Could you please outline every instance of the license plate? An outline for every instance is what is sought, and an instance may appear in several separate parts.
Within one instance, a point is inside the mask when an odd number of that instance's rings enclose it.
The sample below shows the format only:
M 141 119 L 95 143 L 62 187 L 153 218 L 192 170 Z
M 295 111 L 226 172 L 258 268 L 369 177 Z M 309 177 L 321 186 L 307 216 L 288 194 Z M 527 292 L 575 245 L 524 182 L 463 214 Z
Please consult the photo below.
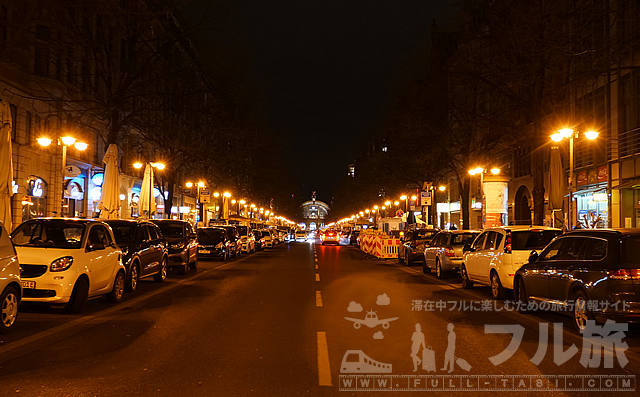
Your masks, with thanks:
M 22 287 L 24 288 L 35 289 L 36 285 L 36 282 L 34 281 L 29 281 L 21 280 Z
M 211 252 L 208 250 L 200 250 L 197 252 L 204 254 L 208 254 Z

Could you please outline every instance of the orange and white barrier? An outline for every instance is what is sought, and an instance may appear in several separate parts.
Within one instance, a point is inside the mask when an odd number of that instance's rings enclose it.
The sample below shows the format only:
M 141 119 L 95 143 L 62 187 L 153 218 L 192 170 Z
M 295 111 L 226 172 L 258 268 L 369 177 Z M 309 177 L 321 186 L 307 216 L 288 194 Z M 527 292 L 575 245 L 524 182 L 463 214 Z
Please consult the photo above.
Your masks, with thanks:
M 372 235 L 365 235 L 361 237 L 360 247 L 363 252 L 373 255 L 379 258 L 397 258 L 398 254 L 398 247 L 400 244 L 400 240 L 398 239 Z

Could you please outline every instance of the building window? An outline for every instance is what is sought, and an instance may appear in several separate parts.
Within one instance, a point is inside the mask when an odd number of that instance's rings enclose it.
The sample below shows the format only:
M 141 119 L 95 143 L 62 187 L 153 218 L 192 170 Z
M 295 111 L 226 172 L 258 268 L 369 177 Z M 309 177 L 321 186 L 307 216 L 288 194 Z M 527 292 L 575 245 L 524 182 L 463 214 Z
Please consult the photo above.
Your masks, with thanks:
M 34 73 L 39 76 L 49 77 L 49 67 L 50 57 L 48 40 L 50 37 L 50 28 L 39 24 L 36 28 L 36 37 L 37 43 L 35 48 L 34 67 Z
M 8 22 L 8 11 L 5 6 L 1 6 L 0 9 L 0 49 L 4 49 L 6 47 L 6 43 L 8 38 L 8 32 L 7 28 Z

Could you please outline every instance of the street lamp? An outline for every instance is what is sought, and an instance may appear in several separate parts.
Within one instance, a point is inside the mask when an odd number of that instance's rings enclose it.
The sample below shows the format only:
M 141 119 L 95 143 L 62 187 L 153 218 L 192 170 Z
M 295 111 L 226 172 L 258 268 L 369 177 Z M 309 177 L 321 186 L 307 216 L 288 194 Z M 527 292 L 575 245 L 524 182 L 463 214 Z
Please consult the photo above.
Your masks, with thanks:
M 57 144 L 62 147 L 62 197 L 60 215 L 63 216 L 64 200 L 64 187 L 66 166 L 67 152 L 67 147 L 73 145 L 77 150 L 82 151 L 86 150 L 88 146 L 86 143 L 77 141 L 76 138 L 69 136 L 66 136 L 57 138 Z M 52 140 L 46 137 L 37 138 L 37 142 L 44 147 L 49 146 L 52 142 Z
M 201 181 L 196 184 L 197 190 L 197 194 L 198 214 L 198 221 L 195 223 L 201 222 L 203 217 L 203 207 L 201 201 L 200 193 L 200 189 L 205 187 L 205 183 Z M 186 187 L 190 188 L 195 185 L 191 182 L 186 182 Z
M 573 229 L 573 202 L 574 180 L 574 139 L 579 137 L 579 131 L 568 128 L 564 128 L 557 131 L 557 133 L 551 135 L 551 139 L 555 142 L 560 142 L 565 138 L 569 138 L 570 148 L 569 154 L 570 162 L 569 191 L 569 199 L 568 218 L 569 228 Z M 597 138 L 599 134 L 597 131 L 590 130 L 583 133 L 588 140 L 593 140 Z

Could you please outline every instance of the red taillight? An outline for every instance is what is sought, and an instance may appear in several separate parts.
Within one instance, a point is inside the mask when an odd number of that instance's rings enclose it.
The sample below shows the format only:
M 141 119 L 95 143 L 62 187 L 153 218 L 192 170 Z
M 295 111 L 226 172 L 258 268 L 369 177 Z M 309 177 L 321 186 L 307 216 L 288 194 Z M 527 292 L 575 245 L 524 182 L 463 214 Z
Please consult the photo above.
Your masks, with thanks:
M 613 279 L 630 280 L 634 279 L 639 280 L 640 280 L 640 269 L 620 269 L 618 270 L 609 272 L 609 278 Z
M 506 237 L 505 245 L 504 248 L 504 252 L 508 254 L 510 254 L 512 253 L 511 240 L 511 236 L 509 233 Z
M 445 250 L 445 256 L 448 257 L 454 257 L 455 255 L 454 248 L 452 247 L 446 247 Z

